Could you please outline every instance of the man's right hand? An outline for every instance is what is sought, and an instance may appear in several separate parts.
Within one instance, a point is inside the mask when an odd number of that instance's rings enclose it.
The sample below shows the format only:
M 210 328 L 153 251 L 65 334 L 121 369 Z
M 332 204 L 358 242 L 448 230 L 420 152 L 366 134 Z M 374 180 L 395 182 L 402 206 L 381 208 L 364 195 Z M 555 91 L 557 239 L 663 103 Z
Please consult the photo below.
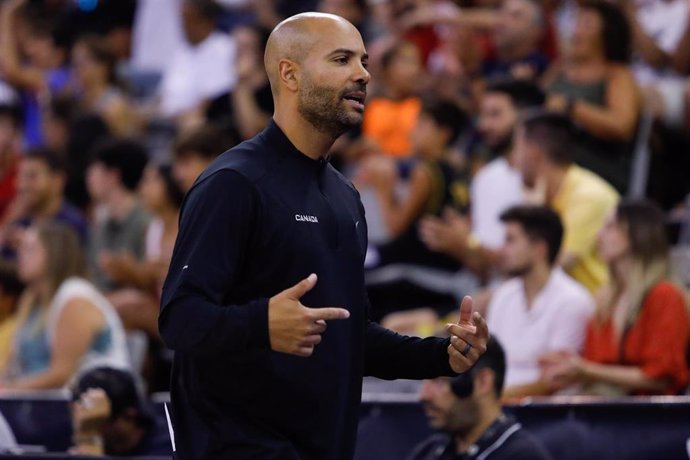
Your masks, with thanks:
M 317 281 L 317 277 L 314 273 L 305 279 L 269 299 L 268 318 L 269 335 L 270 345 L 272 350 L 304 357 L 308 357 L 312 355 L 315 346 L 321 342 L 321 337 L 327 326 L 326 321 L 331 320 L 345 319 L 349 318 L 349 311 L 342 308 L 309 308 L 301 304 L 300 298 L 314 287 Z

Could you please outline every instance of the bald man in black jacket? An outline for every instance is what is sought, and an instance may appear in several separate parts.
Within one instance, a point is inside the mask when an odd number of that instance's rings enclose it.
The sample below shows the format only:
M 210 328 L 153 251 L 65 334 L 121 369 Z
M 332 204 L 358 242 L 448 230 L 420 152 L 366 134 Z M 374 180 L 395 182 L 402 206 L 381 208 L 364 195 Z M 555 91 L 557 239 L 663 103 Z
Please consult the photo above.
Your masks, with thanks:
M 386 378 L 429 378 L 462 372 L 470 368 L 487 347 L 488 331 L 483 318 L 471 312 L 471 298 L 462 302 L 460 323 L 448 326 L 451 339 L 405 337 L 393 333 L 367 320 L 368 303 L 364 283 L 363 263 L 367 245 L 367 226 L 357 191 L 327 162 L 326 155 L 333 142 L 346 130 L 361 123 L 369 74 L 366 68 L 367 57 L 359 32 L 341 17 L 307 12 L 285 20 L 274 29 L 267 45 L 265 62 L 275 102 L 275 115 L 264 132 L 221 155 L 198 179 L 183 204 L 179 235 L 163 292 L 159 325 L 164 342 L 175 351 L 172 380 L 172 417 L 178 459 L 328 460 L 353 458 L 363 374 Z

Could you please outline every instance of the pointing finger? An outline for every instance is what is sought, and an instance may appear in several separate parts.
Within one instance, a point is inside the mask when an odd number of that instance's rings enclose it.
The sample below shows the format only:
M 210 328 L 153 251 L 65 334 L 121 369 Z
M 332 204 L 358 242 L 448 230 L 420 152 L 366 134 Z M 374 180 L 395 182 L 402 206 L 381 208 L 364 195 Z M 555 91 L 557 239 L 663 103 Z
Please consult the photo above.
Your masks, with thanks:
M 350 314 L 348 310 L 341 308 L 309 308 L 310 316 L 313 320 L 332 320 L 345 319 L 349 318 Z

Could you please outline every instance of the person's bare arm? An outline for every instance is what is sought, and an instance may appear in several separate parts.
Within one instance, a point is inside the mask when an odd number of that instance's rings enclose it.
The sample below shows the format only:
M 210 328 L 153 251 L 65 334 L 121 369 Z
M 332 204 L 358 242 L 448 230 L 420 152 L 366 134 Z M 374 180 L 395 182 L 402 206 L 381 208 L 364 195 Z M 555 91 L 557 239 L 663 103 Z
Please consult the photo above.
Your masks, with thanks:
M 639 367 L 634 366 L 612 365 L 603 364 L 587 361 L 583 361 L 580 368 L 581 378 L 585 381 L 591 381 L 602 382 L 620 386 L 631 390 L 646 390 L 658 392 L 662 392 L 667 388 L 668 384 L 664 379 L 656 379 L 648 377 Z
M 511 386 L 506 388 L 503 393 L 502 398 L 505 401 L 510 401 L 530 396 L 546 396 L 552 394 L 552 390 L 546 381 L 538 380 L 537 381 L 525 384 Z
M 100 311 L 92 304 L 85 300 L 76 298 L 68 302 L 62 311 L 57 321 L 54 341 L 51 345 L 51 362 L 48 369 L 40 373 L 11 382 L 7 387 L 13 389 L 44 389 L 59 388 L 65 385 L 78 369 L 80 361 L 87 352 L 94 337 L 105 323 L 105 319 Z
M 634 136 L 640 109 L 639 92 L 630 69 L 622 66 L 618 66 L 611 69 L 607 83 L 605 106 L 597 106 L 582 100 L 574 100 L 571 115 L 574 121 L 581 125 L 586 131 L 600 138 L 623 141 L 631 140 Z M 548 108 L 560 111 L 565 110 L 567 103 L 567 98 L 562 94 L 555 93 L 549 96 L 546 104 Z
M 639 114 L 639 95 L 637 86 L 629 68 L 617 67 L 611 70 L 607 85 L 606 100 L 606 107 L 599 107 L 579 101 L 574 105 L 572 115 L 575 121 L 581 124 L 592 134 L 605 138 L 625 141 L 631 139 L 634 135 Z
M 400 235 L 406 231 L 418 218 L 423 211 L 425 202 L 427 201 L 430 194 L 432 185 L 429 171 L 425 165 L 418 165 L 413 171 L 409 184 L 409 189 L 406 197 L 402 200 L 397 200 L 394 195 L 394 189 L 382 187 L 377 189 L 377 194 L 384 219 L 391 236 L 395 237 Z
M 19 10 L 26 2 L 26 0 L 8 0 L 0 6 L 0 68 L 3 78 L 10 84 L 32 91 L 38 91 L 44 89 L 43 75 L 38 70 L 27 68 L 21 64 L 16 36 L 16 16 Z

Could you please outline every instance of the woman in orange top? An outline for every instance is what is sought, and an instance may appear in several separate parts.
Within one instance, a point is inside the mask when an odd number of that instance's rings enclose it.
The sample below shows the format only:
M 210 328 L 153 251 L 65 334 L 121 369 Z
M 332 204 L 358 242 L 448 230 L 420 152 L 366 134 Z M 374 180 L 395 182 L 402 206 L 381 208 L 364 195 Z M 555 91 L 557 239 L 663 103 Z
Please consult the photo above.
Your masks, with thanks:
M 686 302 L 681 290 L 668 281 L 669 275 L 668 245 L 665 234 L 663 213 L 657 206 L 645 201 L 621 202 L 601 231 L 598 240 L 600 254 L 610 267 L 611 283 L 599 296 L 597 314 L 589 324 L 583 356 L 561 353 L 545 356 L 542 361 L 545 378 L 557 389 L 576 383 L 582 384 L 584 393 L 613 395 L 630 394 L 678 394 L 688 385 L 688 369 L 686 359 L 690 327 Z

